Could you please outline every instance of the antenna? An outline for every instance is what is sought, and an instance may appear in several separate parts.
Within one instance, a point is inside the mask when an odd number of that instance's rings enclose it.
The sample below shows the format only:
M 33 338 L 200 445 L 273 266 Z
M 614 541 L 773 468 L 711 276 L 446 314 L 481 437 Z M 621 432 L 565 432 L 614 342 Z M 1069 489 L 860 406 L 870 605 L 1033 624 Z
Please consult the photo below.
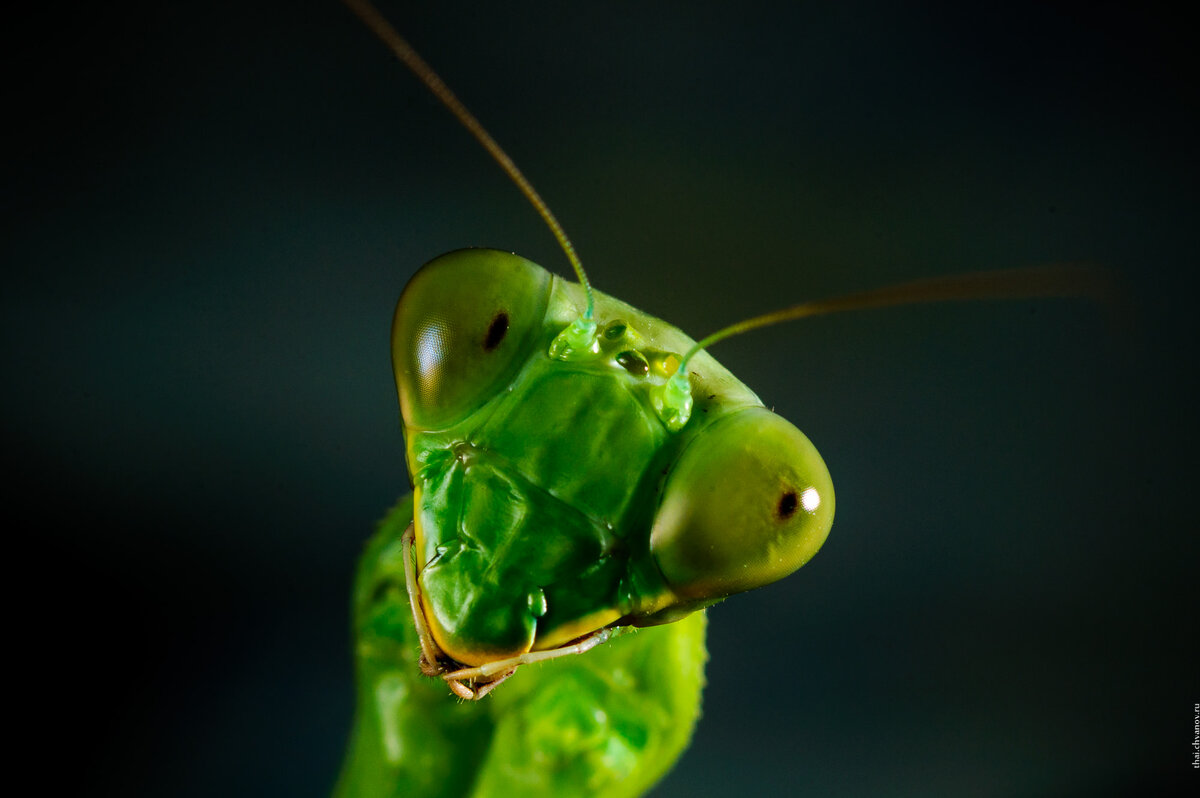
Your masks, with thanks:
M 1029 268 L 936 277 L 838 297 L 799 304 L 732 324 L 698 341 L 686 352 L 674 374 L 662 385 L 652 389 L 652 403 L 663 422 L 671 431 L 681 429 L 691 416 L 692 400 L 687 364 L 696 353 L 731 336 L 791 320 L 851 310 L 935 302 L 1062 297 L 1092 298 L 1110 304 L 1115 294 L 1112 276 L 1094 267 L 1078 264 L 1056 264 Z M 549 350 L 550 357 L 567 360 L 599 352 L 593 290 L 575 249 L 556 217 L 514 162 L 427 63 L 368 0 L 342 0 L 456 118 L 500 166 L 542 218 L 565 253 L 586 293 L 586 311 L 554 339 Z
M 652 401 L 661 419 L 673 431 L 683 427 L 690 416 L 692 401 L 687 364 L 696 353 L 726 338 L 779 323 L 815 316 L 854 310 L 926 303 L 989 300 L 1052 298 L 1084 298 L 1111 305 L 1116 295 L 1115 281 L 1110 273 L 1087 264 L 1064 263 L 1005 270 L 979 272 L 928 278 L 828 299 L 802 303 L 735 323 L 715 332 L 695 343 L 682 358 L 676 372 L 661 386 L 653 389 Z
M 551 210 L 514 162 L 429 65 L 368 0 L 342 0 L 367 26 L 458 120 L 484 148 L 509 177 L 546 223 L 570 262 L 587 297 L 584 315 L 560 334 L 551 347 L 551 355 L 565 359 L 574 352 L 590 349 L 596 338 L 596 325 L 594 321 L 594 298 L 590 282 L 572 243 Z

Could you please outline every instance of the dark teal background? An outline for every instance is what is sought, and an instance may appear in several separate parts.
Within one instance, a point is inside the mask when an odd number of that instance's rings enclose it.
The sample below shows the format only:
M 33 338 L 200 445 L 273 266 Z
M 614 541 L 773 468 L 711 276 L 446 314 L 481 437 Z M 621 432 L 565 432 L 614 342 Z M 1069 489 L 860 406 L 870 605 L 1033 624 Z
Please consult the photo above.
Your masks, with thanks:
M 725 342 L 713 353 L 819 446 L 835 479 L 839 513 L 825 550 L 797 576 L 712 610 L 710 685 L 694 746 L 654 795 L 1159 796 L 1200 784 L 1191 762 L 1193 703 L 1200 700 L 1197 634 L 1196 377 L 1197 112 L 1192 34 L 1160 7 L 1101 2 L 1015 3 L 966 10 L 953 3 L 849 4 L 384 4 L 384 9 L 527 172 L 571 233 L 596 285 L 697 335 L 777 306 L 923 276 L 1069 260 L 1099 262 L 1121 273 L 1130 305 L 1114 328 L 1095 307 L 1052 301 L 888 310 L 808 321 Z M 9 654 L 29 675 L 9 687 L 39 702 L 18 731 L 58 763 L 44 774 L 69 794 L 324 796 L 336 775 L 353 702 L 347 600 L 355 559 L 374 522 L 407 485 L 388 348 L 391 308 L 412 271 L 438 253 L 472 244 L 511 249 L 562 273 L 567 269 L 549 234 L 496 167 L 342 6 L 331 2 L 58 7 L 10 21 L 3 225 L 4 431 L 11 553 Z

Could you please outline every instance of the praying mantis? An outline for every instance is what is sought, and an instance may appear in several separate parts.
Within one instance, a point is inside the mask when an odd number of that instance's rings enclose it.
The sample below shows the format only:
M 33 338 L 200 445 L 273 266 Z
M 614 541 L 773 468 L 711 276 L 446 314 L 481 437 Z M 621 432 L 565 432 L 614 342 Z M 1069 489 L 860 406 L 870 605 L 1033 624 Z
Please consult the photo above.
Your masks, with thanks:
M 1198 641 L 1187 623 L 1200 538 L 1194 534 L 1196 108 L 1186 21 L 1152 5 L 1102 4 L 418 3 L 378 0 L 385 12 L 512 155 L 565 224 L 597 288 L 695 337 L 770 309 L 924 277 L 1085 258 L 1122 270 L 1142 311 L 1129 353 L 1081 302 L 963 303 L 828 316 L 723 341 L 710 354 L 819 448 L 837 491 L 837 520 L 819 554 L 797 574 L 679 622 L 706 623 L 703 710 L 689 746 L 652 795 L 1067 795 L 1154 792 L 1170 772 L 1187 776 Z M 8 198 L 7 419 L 16 491 L 49 529 L 18 531 L 47 556 L 15 561 L 49 567 L 30 601 L 32 666 L 49 677 L 39 721 L 81 793 L 327 795 L 338 774 L 356 700 L 348 605 L 354 569 L 376 522 L 410 486 L 389 351 L 391 315 L 406 283 L 423 262 L 470 245 L 502 248 L 574 281 L 552 237 L 496 165 L 340 3 L 34 7 L 15 24 L 20 61 Z M 552 705 L 568 690 L 525 690 L 579 667 L 603 678 L 622 644 L 681 627 L 670 624 L 612 639 L 583 654 L 522 668 L 478 702 L 421 673 L 417 638 L 406 637 L 397 671 L 452 717 L 429 724 L 417 766 L 444 791 L 488 756 L 495 734 L 473 736 L 452 720 L 475 710 L 520 721 L 523 696 Z M 393 586 L 397 623 L 412 618 L 401 570 Z M 399 680 L 377 693 L 401 711 Z M 68 613 L 37 611 L 58 595 Z M 682 680 L 685 656 L 661 670 Z M 496 765 L 532 763 L 511 750 Z
M 437 258 L 415 277 L 400 302 L 393 331 L 393 353 L 416 496 L 402 500 L 387 518 L 361 565 L 355 599 L 360 683 L 359 716 L 338 794 L 564 794 L 638 795 L 659 779 L 685 746 L 697 714 L 704 659 L 702 610 L 731 594 L 772 582 L 806 563 L 829 535 L 834 503 L 829 473 L 805 436 L 776 415 L 702 350 L 727 336 L 767 325 L 839 310 L 945 300 L 1073 295 L 1087 282 L 1086 270 L 1058 267 L 927 280 L 800 305 L 749 319 L 696 343 L 663 322 L 591 289 L 573 248 L 536 192 L 427 66 L 367 3 L 348 2 L 493 155 L 543 217 L 570 259 L 580 283 L 569 284 L 516 255 L 488 250 L 463 250 Z M 464 700 L 478 701 L 512 678 L 487 711 L 440 702 L 430 690 L 440 683 Z M 537 661 L 571 657 L 521 681 L 516 671 Z M 583 686 L 589 677 L 604 685 L 596 694 Z M 621 698 L 639 697 L 622 715 Z M 626 627 L 662 627 L 626 635 Z

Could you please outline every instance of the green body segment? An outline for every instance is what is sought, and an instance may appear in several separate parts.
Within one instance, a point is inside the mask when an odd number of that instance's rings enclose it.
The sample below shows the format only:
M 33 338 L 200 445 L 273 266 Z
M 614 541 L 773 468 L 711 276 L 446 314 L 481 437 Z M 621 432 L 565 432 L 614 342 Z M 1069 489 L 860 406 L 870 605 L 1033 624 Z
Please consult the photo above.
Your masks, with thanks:
M 355 579 L 353 609 L 357 695 L 355 722 L 334 798 L 486 798 L 515 795 L 543 798 L 571 795 L 593 795 L 620 798 L 642 795 L 668 770 L 686 746 L 698 716 L 705 658 L 705 615 L 698 612 L 681 623 L 626 633 L 584 656 L 523 668 L 485 701 L 464 703 L 450 698 L 442 681 L 421 676 L 417 662 L 419 648 L 405 588 L 401 536 L 412 519 L 412 497 L 406 497 L 389 513 L 365 551 Z
M 655 397 L 694 341 L 669 325 L 601 293 L 596 298 L 597 340 L 563 360 L 548 354 L 557 336 L 577 318 L 586 301 L 580 288 L 515 255 L 489 250 L 464 250 L 440 257 L 417 273 L 401 299 L 393 329 L 393 353 L 415 495 L 417 561 L 423 613 L 440 648 L 458 663 L 476 665 L 560 645 L 609 625 L 648 625 L 676 618 L 735 592 L 774 581 L 801 566 L 822 544 L 832 519 L 833 495 L 826 468 L 806 438 L 792 425 L 764 409 L 754 394 L 703 351 L 691 359 L 689 377 L 694 404 L 690 421 L 674 432 L 655 409 Z

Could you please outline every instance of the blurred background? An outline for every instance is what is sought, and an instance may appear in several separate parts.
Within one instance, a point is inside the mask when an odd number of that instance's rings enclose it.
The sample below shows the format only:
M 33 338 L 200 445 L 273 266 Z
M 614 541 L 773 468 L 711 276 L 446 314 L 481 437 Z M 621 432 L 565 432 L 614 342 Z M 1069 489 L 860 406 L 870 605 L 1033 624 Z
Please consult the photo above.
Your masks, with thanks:
M 654 796 L 794 795 L 1109 796 L 1192 790 L 1193 703 L 1199 700 L 1195 433 L 1196 100 L 1194 46 L 1159 6 L 1102 2 L 1008 3 L 994 7 L 864 1 L 833 4 L 683 3 L 383 3 L 382 8 L 509 151 L 562 219 L 599 288 L 699 335 L 780 305 L 938 274 L 1086 259 L 1120 272 L 1130 304 L 1111 319 L 1093 305 L 1055 301 L 912 308 L 834 316 L 724 342 L 713 353 L 818 445 L 835 479 L 839 514 L 825 550 L 797 576 L 712 609 L 706 709 L 691 749 Z M 336 776 L 353 704 L 348 598 L 355 560 L 375 521 L 407 485 L 388 347 L 392 306 L 413 270 L 439 253 L 474 244 L 514 250 L 563 274 L 568 266 L 537 217 L 478 147 L 338 2 L 46 6 L 8 24 L 8 133 L 3 182 L 3 426 L 9 500 L 11 654 L 31 673 L 15 686 L 42 707 L 23 722 L 26 742 L 61 761 L 52 776 L 67 794 L 323 796 Z

